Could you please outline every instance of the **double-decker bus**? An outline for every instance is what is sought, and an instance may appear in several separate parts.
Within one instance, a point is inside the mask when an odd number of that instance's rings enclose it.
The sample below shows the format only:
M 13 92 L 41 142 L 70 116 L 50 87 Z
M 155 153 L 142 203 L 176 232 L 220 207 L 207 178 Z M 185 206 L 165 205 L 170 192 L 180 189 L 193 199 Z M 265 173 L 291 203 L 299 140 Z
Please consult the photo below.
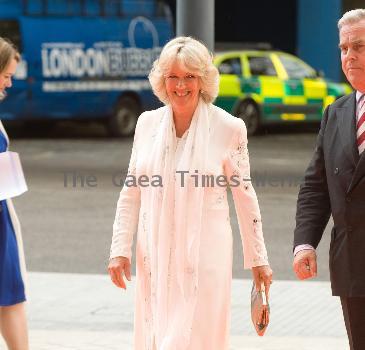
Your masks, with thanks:
M 153 62 L 159 54 L 163 45 L 173 36 L 172 18 L 168 7 L 163 1 L 151 0 L 16 0 L 0 0 L 0 36 L 10 39 L 18 47 L 22 57 L 15 76 L 11 93 L 0 105 L 0 115 L 2 120 L 20 120 L 24 121 L 37 120 L 47 122 L 57 120 L 98 120 L 104 123 L 112 136 L 124 136 L 133 134 L 138 115 L 144 110 L 156 107 L 159 103 L 152 93 L 147 77 Z

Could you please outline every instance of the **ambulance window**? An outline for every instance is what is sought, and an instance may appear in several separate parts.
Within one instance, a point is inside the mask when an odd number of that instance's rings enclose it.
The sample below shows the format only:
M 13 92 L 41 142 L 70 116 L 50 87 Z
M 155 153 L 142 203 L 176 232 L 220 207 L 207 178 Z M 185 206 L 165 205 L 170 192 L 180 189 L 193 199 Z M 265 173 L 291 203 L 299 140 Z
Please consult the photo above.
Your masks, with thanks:
M 247 56 L 252 77 L 253 76 L 259 75 L 270 76 L 277 76 L 277 73 L 273 64 L 270 58 L 269 57 L 261 56 Z
M 294 79 L 313 78 L 317 77 L 315 71 L 305 64 L 299 60 L 285 55 L 279 55 L 279 57 L 287 73 L 289 78 Z
M 218 68 L 218 69 L 221 74 L 225 74 L 242 75 L 241 62 L 239 57 L 235 58 L 230 58 L 223 61 L 221 63 Z
M 15 45 L 17 49 L 21 52 L 21 39 L 20 35 L 19 22 L 16 20 L 0 20 L 0 37 L 6 38 L 8 39 Z

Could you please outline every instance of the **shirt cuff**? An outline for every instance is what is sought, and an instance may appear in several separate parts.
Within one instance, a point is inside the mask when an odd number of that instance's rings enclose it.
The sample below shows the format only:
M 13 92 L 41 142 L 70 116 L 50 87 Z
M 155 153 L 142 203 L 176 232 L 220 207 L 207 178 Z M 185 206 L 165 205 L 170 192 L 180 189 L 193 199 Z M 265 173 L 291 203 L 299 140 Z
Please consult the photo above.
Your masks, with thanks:
M 297 246 L 296 246 L 294 250 L 294 256 L 298 253 L 303 250 L 314 250 L 315 252 L 315 248 L 312 245 L 308 244 L 302 244 Z

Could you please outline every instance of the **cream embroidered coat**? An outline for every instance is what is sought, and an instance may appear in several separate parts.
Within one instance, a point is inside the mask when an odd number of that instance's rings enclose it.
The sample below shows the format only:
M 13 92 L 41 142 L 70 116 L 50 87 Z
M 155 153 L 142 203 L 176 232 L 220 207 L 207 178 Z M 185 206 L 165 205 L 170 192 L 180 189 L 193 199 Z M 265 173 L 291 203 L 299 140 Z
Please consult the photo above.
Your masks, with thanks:
M 203 221 L 200 246 L 198 299 L 193 322 L 189 350 L 205 349 L 214 350 L 229 350 L 229 337 L 232 267 L 232 235 L 227 198 L 227 188 L 221 186 L 205 187 L 204 194 Z M 250 180 L 250 170 L 246 128 L 243 121 L 212 105 L 210 109 L 210 137 L 206 141 L 209 147 L 207 172 L 216 179 L 221 174 L 229 180 L 234 176 L 240 183 L 230 181 L 243 244 L 244 266 L 247 269 L 257 266 L 269 264 L 263 237 L 260 211 L 255 191 Z M 145 243 L 148 232 L 149 216 L 154 214 L 153 208 L 149 208 L 149 187 L 132 187 L 124 186 L 118 199 L 110 256 L 111 258 L 121 256 L 132 258 L 131 249 L 134 235 L 138 230 L 136 256 L 137 271 L 135 321 L 135 350 L 160 350 L 150 348 L 146 339 L 151 331 L 147 315 L 150 311 L 146 302 L 148 297 L 144 279 L 144 261 L 148 254 Z M 138 121 L 128 173 L 137 177 L 144 174 L 139 171 L 144 168 L 151 151 L 157 128 L 160 123 L 163 107 L 157 110 L 146 112 L 141 115 Z

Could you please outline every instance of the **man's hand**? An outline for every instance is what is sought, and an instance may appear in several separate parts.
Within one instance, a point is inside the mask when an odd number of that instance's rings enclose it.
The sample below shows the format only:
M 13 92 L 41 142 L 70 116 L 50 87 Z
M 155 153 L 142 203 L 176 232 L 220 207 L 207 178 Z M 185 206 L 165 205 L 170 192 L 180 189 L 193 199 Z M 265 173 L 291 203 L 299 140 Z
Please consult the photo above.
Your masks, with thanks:
M 302 250 L 297 253 L 294 258 L 293 265 L 293 269 L 296 274 L 298 278 L 298 279 L 303 280 L 315 277 L 317 276 L 317 258 L 315 250 Z
M 108 266 L 108 271 L 111 278 L 111 279 L 116 286 L 120 288 L 126 289 L 126 285 L 122 275 L 124 275 L 128 281 L 131 281 L 130 263 L 128 258 L 124 257 L 117 257 L 112 259 L 111 259 Z

